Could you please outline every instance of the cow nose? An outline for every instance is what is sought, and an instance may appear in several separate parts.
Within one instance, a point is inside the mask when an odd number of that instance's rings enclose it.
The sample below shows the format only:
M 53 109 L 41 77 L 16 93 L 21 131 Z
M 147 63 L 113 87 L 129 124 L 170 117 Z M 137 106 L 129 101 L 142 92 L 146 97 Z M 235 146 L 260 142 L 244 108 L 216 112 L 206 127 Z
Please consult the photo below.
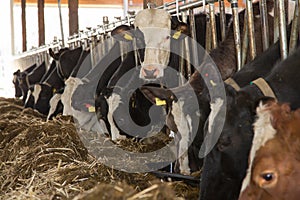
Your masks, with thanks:
M 143 75 L 145 78 L 152 79 L 157 77 L 158 73 L 158 69 L 155 68 L 153 69 L 148 70 L 150 69 L 145 69 L 144 67 L 143 71 Z

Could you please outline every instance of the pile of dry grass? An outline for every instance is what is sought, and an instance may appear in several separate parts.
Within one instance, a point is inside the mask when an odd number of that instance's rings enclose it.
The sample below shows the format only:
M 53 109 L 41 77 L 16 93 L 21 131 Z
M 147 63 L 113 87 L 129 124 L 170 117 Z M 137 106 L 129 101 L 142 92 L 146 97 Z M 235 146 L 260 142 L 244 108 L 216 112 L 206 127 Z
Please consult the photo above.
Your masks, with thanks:
M 132 199 L 198 199 L 198 188 L 189 186 L 181 182 L 164 182 L 160 180 L 148 173 L 128 173 L 110 168 L 98 162 L 94 157 L 90 155 L 80 139 L 77 131 L 74 125 L 72 118 L 60 116 L 51 121 L 46 121 L 45 117 L 36 112 L 31 109 L 23 109 L 21 102 L 14 99 L 8 99 L 0 98 L 0 199 L 51 199 L 55 200 L 62 199 L 100 199 Z M 153 148 L 153 145 L 148 145 L 127 139 L 129 140 L 120 141 L 118 145 L 122 146 L 134 151 L 143 152 Z M 154 141 L 160 146 L 169 142 L 168 138 L 161 137 L 159 141 Z

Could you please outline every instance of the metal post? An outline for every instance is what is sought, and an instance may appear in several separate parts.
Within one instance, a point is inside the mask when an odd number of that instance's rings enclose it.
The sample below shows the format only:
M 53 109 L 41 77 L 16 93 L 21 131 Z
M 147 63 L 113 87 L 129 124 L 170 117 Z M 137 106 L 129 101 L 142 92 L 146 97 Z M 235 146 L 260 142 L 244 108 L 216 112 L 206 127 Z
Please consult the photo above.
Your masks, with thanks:
M 220 17 L 220 21 L 221 37 L 221 41 L 223 41 L 225 39 L 226 35 L 226 20 L 225 7 L 224 0 L 219 0 L 219 7 Z
M 185 78 L 187 74 L 185 67 L 186 66 L 185 64 L 186 62 L 188 66 L 190 64 L 189 60 L 190 60 L 189 48 L 187 39 L 185 38 L 184 40 L 180 41 L 180 52 L 179 69 L 179 73 L 180 71 L 179 78 L 179 85 L 183 85 L 185 82 Z M 187 16 L 185 12 L 182 12 L 182 20 L 183 22 L 187 22 Z M 186 60 L 183 58 L 187 58 Z
M 278 2 L 280 1 L 276 0 L 274 2 L 274 43 L 278 40 L 279 36 L 279 17 L 278 6 Z
M 212 49 L 215 49 L 217 46 L 217 38 L 216 25 L 215 12 L 215 8 L 214 3 L 209 3 L 209 7 L 210 23 L 211 31 L 212 45 Z
M 207 14 L 206 18 L 207 16 L 206 25 L 206 36 L 205 36 L 206 38 L 205 43 L 205 47 L 206 51 L 210 52 L 210 51 L 212 48 L 212 44 L 211 33 L 211 29 L 209 28 L 210 26 L 210 20 L 211 20 Z
M 193 9 L 189 9 L 189 14 L 191 34 L 192 39 L 196 41 L 197 37 L 196 32 L 196 27 L 195 22 L 194 11 Z M 192 53 L 190 53 L 193 57 L 193 63 L 197 66 L 199 65 L 197 45 L 193 42 L 192 41 L 191 46 Z M 191 65 L 190 63 L 187 67 L 187 72 L 188 80 L 191 77 L 192 73 L 191 69 Z M 191 44 L 189 43 L 188 42 L 188 38 L 186 38 L 187 44 Z
M 299 23 L 299 0 L 296 0 L 295 3 L 295 7 L 294 16 L 292 24 L 292 28 L 291 33 L 289 47 L 289 54 L 291 55 L 296 48 L 298 39 Z
M 22 28 L 22 50 L 24 53 L 27 49 L 27 40 L 26 25 L 26 0 L 21 0 L 21 8 L 22 12 L 21 12 Z
M 256 48 L 255 37 L 254 22 L 253 9 L 252 4 L 252 0 L 247 0 L 246 3 L 247 14 L 248 30 L 249 41 L 250 53 L 250 60 L 253 60 L 256 56 Z
M 248 27 L 247 16 L 247 12 L 245 12 L 244 19 L 243 35 L 242 50 L 242 62 L 241 66 L 244 66 L 246 62 L 247 58 L 248 48 L 249 44 L 248 35 Z
M 232 0 L 231 3 L 232 12 L 233 16 L 233 22 L 234 36 L 236 51 L 237 65 L 239 71 L 241 68 L 241 46 L 240 33 L 239 24 L 238 7 L 238 1 L 236 0 Z
M 269 46 L 269 34 L 268 17 L 268 13 L 266 4 L 266 0 L 261 0 L 259 1 L 260 9 L 261 23 L 262 37 L 263 51 L 265 51 Z
M 62 20 L 61 5 L 61 0 L 58 0 L 59 15 L 60 21 L 61 36 L 62 38 L 62 46 L 64 47 L 65 46 L 64 39 L 63 23 Z
M 286 23 L 284 1 L 278 1 L 278 5 L 279 23 L 279 34 L 280 42 L 281 58 L 283 59 L 287 58 L 288 54 L 287 43 Z

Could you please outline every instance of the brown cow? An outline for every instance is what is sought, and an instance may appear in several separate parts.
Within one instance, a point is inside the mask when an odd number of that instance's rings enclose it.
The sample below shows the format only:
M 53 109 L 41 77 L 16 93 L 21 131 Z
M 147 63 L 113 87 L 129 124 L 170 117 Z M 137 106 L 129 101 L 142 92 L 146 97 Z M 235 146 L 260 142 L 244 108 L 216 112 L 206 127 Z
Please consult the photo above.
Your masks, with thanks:
M 258 119 L 254 124 L 254 133 L 255 133 L 249 159 L 249 166 L 246 178 L 244 180 L 239 200 L 270 200 L 281 199 L 294 200 L 299 199 L 300 195 L 300 113 L 300 108 L 295 111 L 291 111 L 289 104 L 280 104 L 273 100 L 264 105 L 260 104 L 257 110 Z

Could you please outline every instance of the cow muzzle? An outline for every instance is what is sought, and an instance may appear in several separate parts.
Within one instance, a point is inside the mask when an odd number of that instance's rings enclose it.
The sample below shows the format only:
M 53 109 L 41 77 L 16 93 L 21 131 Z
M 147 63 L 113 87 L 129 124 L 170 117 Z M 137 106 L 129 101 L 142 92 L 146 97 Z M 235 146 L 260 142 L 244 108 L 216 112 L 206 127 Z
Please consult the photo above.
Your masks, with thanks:
M 142 67 L 141 69 L 140 78 L 145 79 L 156 79 L 162 76 L 161 71 L 161 70 L 154 66 L 149 66 L 145 67 Z

